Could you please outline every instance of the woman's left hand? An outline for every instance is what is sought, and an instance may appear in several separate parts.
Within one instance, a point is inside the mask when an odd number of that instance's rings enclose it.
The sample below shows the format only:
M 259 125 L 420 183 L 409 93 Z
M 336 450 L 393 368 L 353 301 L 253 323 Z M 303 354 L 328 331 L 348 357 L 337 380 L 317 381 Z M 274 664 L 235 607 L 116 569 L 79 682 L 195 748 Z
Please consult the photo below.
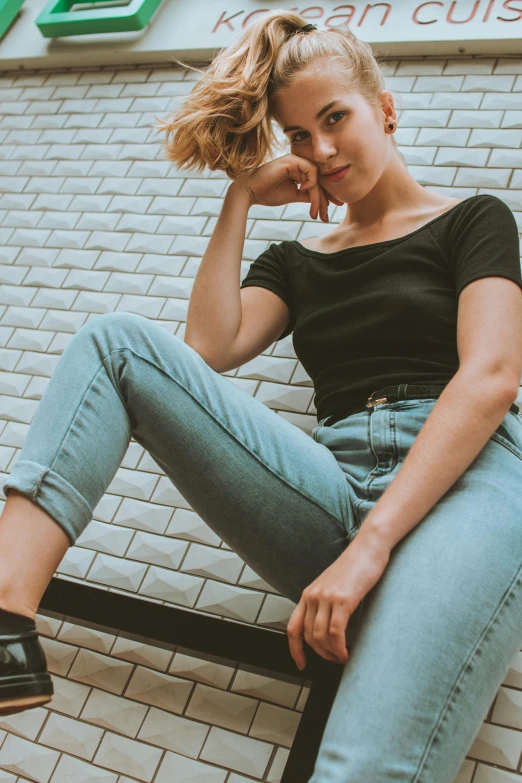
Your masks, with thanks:
M 304 655 L 302 637 L 319 655 L 327 660 L 345 664 L 349 658 L 346 644 L 346 629 L 349 618 L 364 597 L 380 579 L 389 561 L 390 549 L 378 535 L 369 532 L 369 527 L 364 528 L 364 523 L 358 533 L 339 558 L 306 587 L 287 625 L 290 651 L 300 671 L 306 666 L 306 659 Z

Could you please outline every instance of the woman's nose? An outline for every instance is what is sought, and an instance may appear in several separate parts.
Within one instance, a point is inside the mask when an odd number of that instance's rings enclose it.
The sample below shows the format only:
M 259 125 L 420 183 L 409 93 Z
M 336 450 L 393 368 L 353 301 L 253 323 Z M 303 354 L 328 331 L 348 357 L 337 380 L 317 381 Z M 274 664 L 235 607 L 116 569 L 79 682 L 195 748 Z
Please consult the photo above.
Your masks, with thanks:
M 312 144 L 313 147 L 314 159 L 319 162 L 323 162 L 330 157 L 335 156 L 336 152 L 335 146 L 333 145 L 331 140 L 323 137 L 318 137 Z

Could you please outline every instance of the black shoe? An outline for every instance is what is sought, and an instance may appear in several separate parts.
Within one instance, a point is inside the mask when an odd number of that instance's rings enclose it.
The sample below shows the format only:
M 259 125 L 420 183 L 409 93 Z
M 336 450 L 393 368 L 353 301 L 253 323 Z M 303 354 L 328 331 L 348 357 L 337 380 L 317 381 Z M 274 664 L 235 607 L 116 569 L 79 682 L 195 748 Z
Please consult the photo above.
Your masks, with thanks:
M 46 658 L 36 630 L 20 630 L 3 627 L 0 631 L 0 715 L 8 715 L 32 708 L 41 706 L 51 700 L 54 693 L 53 682 L 47 670 Z

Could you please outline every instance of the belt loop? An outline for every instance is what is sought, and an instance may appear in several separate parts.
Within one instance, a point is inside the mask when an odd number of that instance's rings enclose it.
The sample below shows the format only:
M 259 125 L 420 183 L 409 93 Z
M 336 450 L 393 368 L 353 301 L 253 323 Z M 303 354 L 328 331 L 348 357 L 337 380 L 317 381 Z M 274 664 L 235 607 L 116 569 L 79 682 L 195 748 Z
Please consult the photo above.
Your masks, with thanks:
M 399 384 L 398 389 L 398 400 L 401 400 L 406 399 L 406 394 L 407 384 L 405 383 L 403 384 Z

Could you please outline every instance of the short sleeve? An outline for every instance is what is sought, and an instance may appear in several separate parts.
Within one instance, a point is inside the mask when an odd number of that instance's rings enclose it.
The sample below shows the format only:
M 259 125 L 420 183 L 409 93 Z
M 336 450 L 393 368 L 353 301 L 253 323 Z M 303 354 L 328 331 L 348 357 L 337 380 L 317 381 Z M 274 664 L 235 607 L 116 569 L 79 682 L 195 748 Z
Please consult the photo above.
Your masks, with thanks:
M 503 200 L 491 194 L 484 194 L 482 198 L 473 199 L 466 209 L 461 210 L 458 214 L 458 219 L 453 223 L 448 239 L 448 250 L 453 264 L 456 283 L 457 298 L 464 287 L 474 280 L 489 276 L 500 276 L 513 280 L 522 288 L 522 279 L 520 259 L 520 243 L 517 223 L 511 210 Z
M 277 294 L 286 304 L 290 312 L 290 319 L 286 328 L 276 340 L 281 340 L 293 331 L 295 324 L 295 316 L 287 270 L 285 262 L 284 242 L 277 244 L 271 243 L 267 249 L 251 263 L 250 267 L 240 286 L 242 288 L 249 286 L 257 286 L 266 288 Z

